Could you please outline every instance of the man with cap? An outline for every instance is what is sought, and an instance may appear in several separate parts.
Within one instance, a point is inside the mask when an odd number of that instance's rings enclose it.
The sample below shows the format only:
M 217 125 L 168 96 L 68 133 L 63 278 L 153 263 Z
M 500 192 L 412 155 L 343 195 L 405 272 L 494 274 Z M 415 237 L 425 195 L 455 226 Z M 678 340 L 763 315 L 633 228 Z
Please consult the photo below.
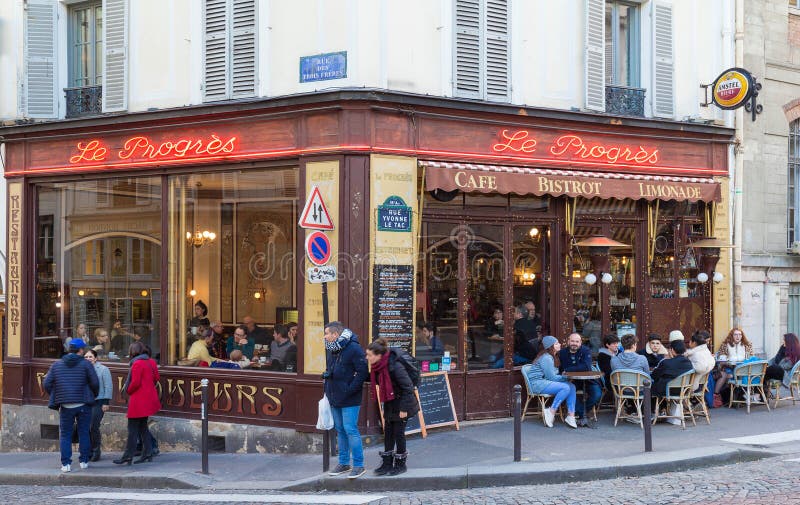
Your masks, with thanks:
M 91 450 L 90 431 L 92 408 L 99 391 L 99 381 L 93 366 L 83 356 L 87 344 L 81 338 L 73 338 L 68 343 L 68 352 L 59 360 L 52 364 L 44 380 L 44 387 L 50 396 L 50 408 L 59 410 L 60 424 L 60 436 L 61 472 L 71 472 L 73 426 L 77 422 L 79 445 L 79 462 L 82 469 L 88 468 Z

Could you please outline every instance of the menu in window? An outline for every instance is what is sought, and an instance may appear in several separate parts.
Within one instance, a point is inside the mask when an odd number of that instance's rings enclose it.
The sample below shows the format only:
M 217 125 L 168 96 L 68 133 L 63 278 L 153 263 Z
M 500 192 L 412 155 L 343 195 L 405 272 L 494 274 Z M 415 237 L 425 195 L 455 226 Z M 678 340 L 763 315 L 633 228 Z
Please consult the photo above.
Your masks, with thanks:
M 373 275 L 373 297 L 372 338 L 387 338 L 391 347 L 397 347 L 411 353 L 413 341 L 413 269 L 411 265 L 385 265 L 375 264 Z

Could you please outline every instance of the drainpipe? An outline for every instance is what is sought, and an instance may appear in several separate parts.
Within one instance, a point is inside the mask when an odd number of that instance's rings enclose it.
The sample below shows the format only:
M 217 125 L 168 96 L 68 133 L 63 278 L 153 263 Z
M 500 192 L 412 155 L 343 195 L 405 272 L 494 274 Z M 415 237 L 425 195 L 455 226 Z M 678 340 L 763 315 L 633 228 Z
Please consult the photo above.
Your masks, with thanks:
M 742 218 L 742 210 L 743 200 L 742 193 L 744 170 L 744 147 L 743 140 L 744 108 L 740 108 L 735 111 L 734 173 L 733 182 L 733 251 L 733 325 L 741 328 L 742 314 L 742 231 L 743 227 Z M 735 63 L 737 67 L 744 67 L 743 39 L 744 35 L 744 0 L 735 0 Z

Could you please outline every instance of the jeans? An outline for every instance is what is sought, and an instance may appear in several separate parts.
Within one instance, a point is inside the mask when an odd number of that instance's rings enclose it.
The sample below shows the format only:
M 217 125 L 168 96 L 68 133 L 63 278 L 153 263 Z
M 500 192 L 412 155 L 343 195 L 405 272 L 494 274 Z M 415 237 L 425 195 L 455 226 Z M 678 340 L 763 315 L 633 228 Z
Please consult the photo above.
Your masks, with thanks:
M 136 445 L 138 440 L 142 439 L 142 449 L 141 456 L 144 458 L 152 455 L 152 441 L 147 426 L 148 416 L 141 418 L 128 418 L 128 437 L 125 451 L 123 455 L 123 459 L 130 458 L 135 454 Z
M 87 463 L 90 458 L 91 445 L 90 438 L 90 430 L 92 407 L 88 405 L 84 405 L 76 408 L 69 408 L 61 407 L 59 412 L 60 416 L 60 442 L 61 464 L 64 465 L 71 464 L 72 458 L 72 440 L 74 424 L 77 422 L 77 426 L 79 443 L 79 462 L 83 463 Z
M 577 403 L 577 407 L 576 414 L 580 417 L 584 417 L 585 414 L 584 409 L 584 403 L 586 409 L 589 410 L 594 406 L 598 404 L 601 399 L 602 390 L 599 384 L 595 381 L 583 381 L 582 388 L 583 386 L 584 401 Z
M 102 407 L 108 404 L 108 400 L 97 400 L 95 404 L 92 407 L 92 411 L 90 427 L 91 455 L 99 457 L 101 452 L 101 438 L 100 427 L 104 414 Z
M 575 412 L 576 394 L 575 385 L 570 382 L 550 382 L 542 391 L 542 393 L 547 394 L 554 395 L 554 399 L 551 408 L 555 410 L 560 406 L 562 402 L 566 400 L 567 404 L 568 412 Z
M 339 455 L 339 464 L 344 465 L 349 465 L 352 452 L 352 467 L 364 467 L 364 462 L 363 449 L 360 434 L 358 430 L 357 423 L 359 414 L 360 406 L 353 406 L 351 407 L 331 407 L 334 420 L 334 427 L 337 431 Z
M 396 445 L 396 454 L 406 454 L 406 445 L 405 432 L 407 421 L 405 420 L 386 421 L 384 429 L 384 450 L 387 452 L 394 450 Z

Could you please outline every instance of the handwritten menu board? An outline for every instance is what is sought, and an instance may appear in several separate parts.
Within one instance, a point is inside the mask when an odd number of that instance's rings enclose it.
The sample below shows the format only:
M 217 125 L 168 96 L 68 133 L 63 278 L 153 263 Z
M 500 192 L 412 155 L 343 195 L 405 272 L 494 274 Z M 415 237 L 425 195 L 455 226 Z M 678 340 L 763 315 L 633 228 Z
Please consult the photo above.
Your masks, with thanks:
M 375 264 L 373 275 L 373 311 L 372 334 L 373 340 L 381 337 L 387 339 L 391 347 L 401 348 L 407 352 L 412 354 L 413 336 L 413 269 L 411 265 L 385 265 Z
M 454 424 L 458 430 L 459 428 L 454 406 L 447 372 L 436 372 L 421 375 L 418 391 L 422 416 L 421 421 L 426 428 L 430 428 Z

